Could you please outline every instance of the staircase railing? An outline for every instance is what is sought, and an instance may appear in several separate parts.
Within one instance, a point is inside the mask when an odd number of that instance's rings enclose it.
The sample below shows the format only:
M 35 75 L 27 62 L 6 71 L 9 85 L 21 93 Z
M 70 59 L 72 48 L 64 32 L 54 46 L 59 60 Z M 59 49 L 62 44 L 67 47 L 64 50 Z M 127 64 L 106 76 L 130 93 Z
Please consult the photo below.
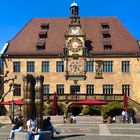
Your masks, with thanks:
M 128 103 L 132 105 L 138 109 L 140 112 L 140 103 L 139 103 L 128 97 Z

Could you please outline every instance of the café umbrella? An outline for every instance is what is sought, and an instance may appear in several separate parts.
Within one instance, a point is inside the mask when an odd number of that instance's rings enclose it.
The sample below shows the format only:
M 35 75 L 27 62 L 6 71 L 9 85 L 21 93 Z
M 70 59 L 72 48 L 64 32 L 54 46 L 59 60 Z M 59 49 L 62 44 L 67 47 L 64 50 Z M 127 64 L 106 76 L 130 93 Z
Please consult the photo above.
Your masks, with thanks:
M 124 111 L 127 111 L 128 103 L 127 99 L 128 101 L 127 93 L 124 93 L 123 101 Z
M 19 100 L 14 100 L 14 105 L 23 105 L 23 100 L 21 99 Z M 12 100 L 8 100 L 10 101 L 6 101 L 0 102 L 1 105 L 12 105 Z
M 52 113 L 53 115 L 57 115 L 58 113 L 58 109 L 57 96 L 56 92 L 55 92 L 53 97 L 52 104 Z

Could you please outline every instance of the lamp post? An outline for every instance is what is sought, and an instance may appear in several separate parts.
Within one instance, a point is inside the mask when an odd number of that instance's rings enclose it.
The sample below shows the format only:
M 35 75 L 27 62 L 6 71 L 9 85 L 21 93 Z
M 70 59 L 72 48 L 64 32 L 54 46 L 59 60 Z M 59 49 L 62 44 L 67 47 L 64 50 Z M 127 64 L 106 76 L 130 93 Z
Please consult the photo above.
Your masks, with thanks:
M 12 99 L 11 111 L 12 115 L 12 123 L 14 123 L 14 99 Z
M 12 98 L 11 102 L 12 100 L 11 105 L 11 109 L 12 121 L 14 124 L 14 92 L 12 94 Z M 14 85 L 15 84 L 10 85 L 12 86 L 11 91 L 13 91 L 15 90 Z

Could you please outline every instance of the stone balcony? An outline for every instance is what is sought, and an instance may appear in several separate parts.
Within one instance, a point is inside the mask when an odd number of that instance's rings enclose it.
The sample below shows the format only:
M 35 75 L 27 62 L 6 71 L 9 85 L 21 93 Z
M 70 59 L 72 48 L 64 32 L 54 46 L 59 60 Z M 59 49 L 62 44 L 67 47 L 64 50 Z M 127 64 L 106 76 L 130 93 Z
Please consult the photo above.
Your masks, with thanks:
M 57 94 L 57 100 L 60 101 L 73 101 L 92 99 L 100 100 L 109 101 L 123 101 L 123 95 L 121 94 L 112 94 L 108 95 L 100 94 L 82 94 L 76 93 L 78 94 L 72 94 L 69 93 L 65 94 Z M 44 100 L 47 101 L 52 101 L 54 96 L 54 94 L 45 94 L 44 96 Z

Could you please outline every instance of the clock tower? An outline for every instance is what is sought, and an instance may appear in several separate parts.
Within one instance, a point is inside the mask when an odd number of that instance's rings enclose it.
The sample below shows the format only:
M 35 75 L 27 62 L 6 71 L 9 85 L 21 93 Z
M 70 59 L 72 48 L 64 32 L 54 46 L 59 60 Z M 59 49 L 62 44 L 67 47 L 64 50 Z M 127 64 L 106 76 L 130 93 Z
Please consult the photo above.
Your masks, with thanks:
M 66 74 L 66 78 L 69 80 L 84 80 L 85 78 L 85 59 L 84 57 L 86 48 L 85 46 L 85 42 L 86 36 L 82 29 L 81 23 L 80 22 L 80 18 L 78 14 L 79 14 L 79 8 L 77 4 L 75 2 L 71 4 L 70 9 L 71 14 L 70 19 L 70 23 L 68 29 L 65 34 L 65 48 L 67 51 Z

